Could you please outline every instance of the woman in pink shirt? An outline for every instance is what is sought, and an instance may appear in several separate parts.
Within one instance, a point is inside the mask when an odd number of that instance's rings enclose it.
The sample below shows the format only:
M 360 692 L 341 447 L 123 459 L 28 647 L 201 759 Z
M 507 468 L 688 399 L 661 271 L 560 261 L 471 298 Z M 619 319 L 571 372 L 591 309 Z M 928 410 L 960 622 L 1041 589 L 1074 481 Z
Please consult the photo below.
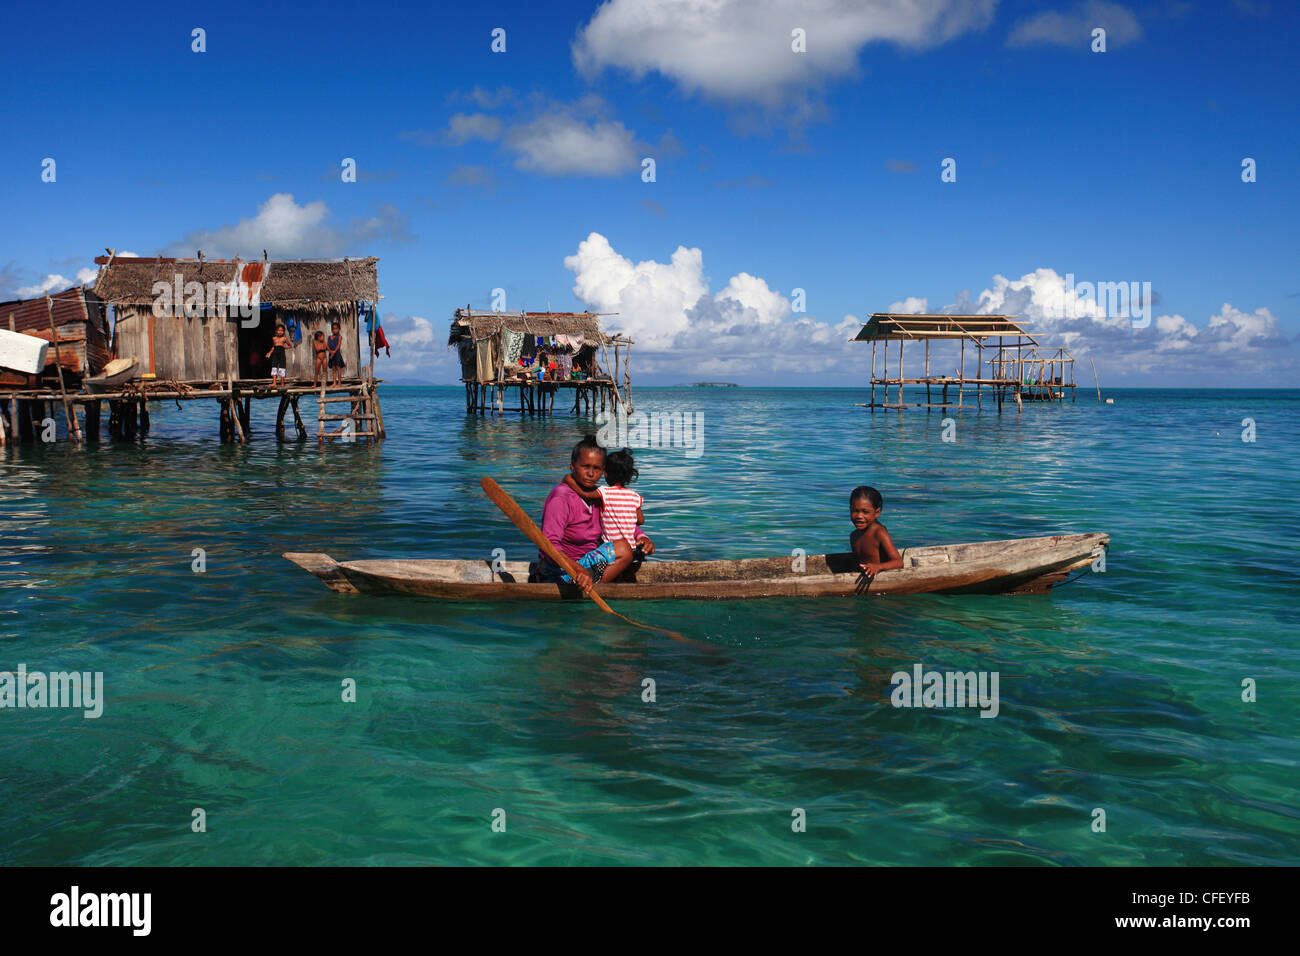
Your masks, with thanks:
M 562 481 L 549 494 L 544 505 L 542 532 L 558 549 L 578 565 L 579 575 L 573 579 L 539 553 L 539 575 L 541 579 L 577 584 L 585 594 L 590 591 L 595 580 L 601 580 L 605 569 L 616 561 L 613 545 L 607 541 L 602 544 L 601 504 L 586 501 L 572 488 Z M 596 494 L 605 467 L 605 452 L 592 436 L 587 436 L 573 448 L 570 475 L 581 490 Z M 635 545 L 641 547 L 646 557 L 655 553 L 652 540 L 636 529 Z
M 633 562 L 639 526 L 644 524 L 643 500 L 640 494 L 626 487 L 636 479 L 639 473 L 632 456 L 627 450 L 608 452 L 605 461 L 605 485 L 592 492 L 581 489 L 569 474 L 565 476 L 565 483 L 587 502 L 600 504 L 604 541 L 614 546 L 614 559 L 605 570 L 603 577 L 615 582 Z

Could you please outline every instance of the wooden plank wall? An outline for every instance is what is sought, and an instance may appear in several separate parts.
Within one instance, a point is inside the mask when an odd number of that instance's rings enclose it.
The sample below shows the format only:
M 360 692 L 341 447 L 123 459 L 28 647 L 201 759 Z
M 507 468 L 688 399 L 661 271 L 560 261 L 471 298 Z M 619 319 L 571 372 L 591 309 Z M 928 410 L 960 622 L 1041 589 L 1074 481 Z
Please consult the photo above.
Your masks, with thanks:
M 158 379 L 197 382 L 223 380 L 228 372 L 234 379 L 239 377 L 239 320 L 232 319 L 174 316 L 153 317 L 153 371 Z M 340 320 L 345 364 L 344 377 L 357 377 L 360 373 L 363 350 L 355 308 L 347 312 L 313 313 L 277 309 L 268 311 L 265 321 L 282 322 L 292 313 L 302 319 L 303 341 L 287 351 L 289 379 L 313 379 L 314 361 L 311 339 L 318 328 L 329 337 L 332 321 Z M 150 372 L 149 307 L 122 306 L 118 313 L 116 329 L 116 353 L 118 358 L 136 358 L 140 373 Z
M 148 306 L 131 307 L 124 306 L 119 309 L 115 332 L 117 357 L 137 359 L 140 375 L 152 371 L 159 380 L 206 382 L 224 379 L 227 373 L 238 376 L 237 342 L 238 322 L 218 317 L 152 316 Z M 150 343 L 150 322 L 153 333 L 151 368 Z

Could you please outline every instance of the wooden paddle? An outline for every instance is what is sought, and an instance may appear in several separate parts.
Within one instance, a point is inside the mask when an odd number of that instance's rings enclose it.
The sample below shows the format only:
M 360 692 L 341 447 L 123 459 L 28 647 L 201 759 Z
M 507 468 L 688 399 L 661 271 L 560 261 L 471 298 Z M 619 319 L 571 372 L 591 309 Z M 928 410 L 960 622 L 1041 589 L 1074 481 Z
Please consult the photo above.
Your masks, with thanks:
M 490 477 L 484 476 L 481 480 L 481 485 L 485 493 L 518 528 L 553 562 L 564 570 L 576 582 L 579 569 L 575 563 L 565 555 L 546 537 L 532 520 L 504 489 Z M 640 628 L 656 631 L 667 635 L 675 640 L 688 642 L 687 638 L 672 631 L 635 621 L 612 609 L 593 587 L 587 595 L 604 611 Z

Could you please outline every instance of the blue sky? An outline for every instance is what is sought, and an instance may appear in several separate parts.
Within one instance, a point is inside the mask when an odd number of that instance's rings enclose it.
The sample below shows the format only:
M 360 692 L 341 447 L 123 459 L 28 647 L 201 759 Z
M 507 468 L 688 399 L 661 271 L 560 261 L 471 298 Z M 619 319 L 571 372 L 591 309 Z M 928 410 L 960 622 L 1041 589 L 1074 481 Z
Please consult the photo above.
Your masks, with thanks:
M 601 309 L 639 339 L 632 369 L 644 383 L 719 377 L 755 384 L 856 384 L 864 381 L 870 349 L 843 343 L 870 311 L 952 308 L 965 289 L 972 309 L 1017 311 L 1044 336 L 1096 361 L 1113 385 L 1295 385 L 1299 302 L 1296 7 L 1280 3 L 839 2 L 616 0 L 608 4 L 485 4 L 398 8 L 345 4 L 105 8 L 101 5 L 26 5 L 6 11 L 12 43 L 1 63 L 10 149 L 0 155 L 6 228 L 0 239 L 0 295 L 9 297 L 77 276 L 105 246 L 141 253 L 306 257 L 379 255 L 384 320 L 396 353 L 380 371 L 393 379 L 454 382 L 444 331 L 456 305 L 488 306 L 493 288 L 505 288 L 508 308 Z M 1067 272 L 1080 281 L 1150 282 L 1155 298 L 1148 329 L 1099 314 L 1064 319 L 1042 304 Z M 358 182 L 340 181 L 342 158 L 357 159 Z M 1093 25 L 1107 29 L 1107 51 L 1091 51 Z M 940 181 L 943 158 L 956 159 L 957 182 Z M 806 53 L 790 50 L 794 27 L 806 30 Z M 1244 157 L 1257 161 L 1256 182 L 1241 182 Z M 191 51 L 193 28 L 205 29 L 207 52 Z M 642 182 L 642 158 L 655 159 L 656 182 Z M 807 312 L 791 312 L 793 289 L 804 289 Z M 56 160 L 56 182 L 40 179 L 45 157 Z M 505 29 L 506 52 L 490 50 L 496 27 Z

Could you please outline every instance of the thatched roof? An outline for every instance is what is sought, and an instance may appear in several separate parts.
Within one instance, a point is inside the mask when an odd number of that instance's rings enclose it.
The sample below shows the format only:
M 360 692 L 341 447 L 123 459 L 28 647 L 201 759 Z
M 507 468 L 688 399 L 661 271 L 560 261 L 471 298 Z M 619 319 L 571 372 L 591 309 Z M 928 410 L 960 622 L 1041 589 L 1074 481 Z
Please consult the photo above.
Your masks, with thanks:
M 150 305 L 154 300 L 153 289 L 156 282 L 172 284 L 179 273 L 181 284 L 215 282 L 224 286 L 261 279 L 260 300 L 263 304 L 314 311 L 344 309 L 357 300 L 374 302 L 378 300 L 377 257 L 352 260 L 278 260 L 245 262 L 240 260 L 111 257 L 101 256 L 94 260 L 101 267 L 94 287 L 97 294 L 106 301 L 122 305 Z
M 575 313 L 556 313 L 479 311 L 470 309 L 457 309 L 454 314 L 449 337 L 449 345 L 463 338 L 481 339 L 507 329 L 533 335 L 579 335 L 592 344 L 620 342 L 631 345 L 631 341 L 617 334 L 607 334 L 600 331 L 599 314 L 591 312 Z
M 370 257 L 356 260 L 332 261 L 271 261 L 266 279 L 262 287 L 261 302 L 278 305 L 289 305 L 299 303 L 349 303 L 355 301 L 375 302 L 378 298 L 377 271 L 377 257 Z
M 855 341 L 890 340 L 959 339 L 963 338 L 978 340 L 991 337 L 1024 337 L 1036 345 L 1036 340 L 1009 316 L 1003 315 L 892 314 L 888 313 L 877 313 L 872 315 L 855 337 Z

